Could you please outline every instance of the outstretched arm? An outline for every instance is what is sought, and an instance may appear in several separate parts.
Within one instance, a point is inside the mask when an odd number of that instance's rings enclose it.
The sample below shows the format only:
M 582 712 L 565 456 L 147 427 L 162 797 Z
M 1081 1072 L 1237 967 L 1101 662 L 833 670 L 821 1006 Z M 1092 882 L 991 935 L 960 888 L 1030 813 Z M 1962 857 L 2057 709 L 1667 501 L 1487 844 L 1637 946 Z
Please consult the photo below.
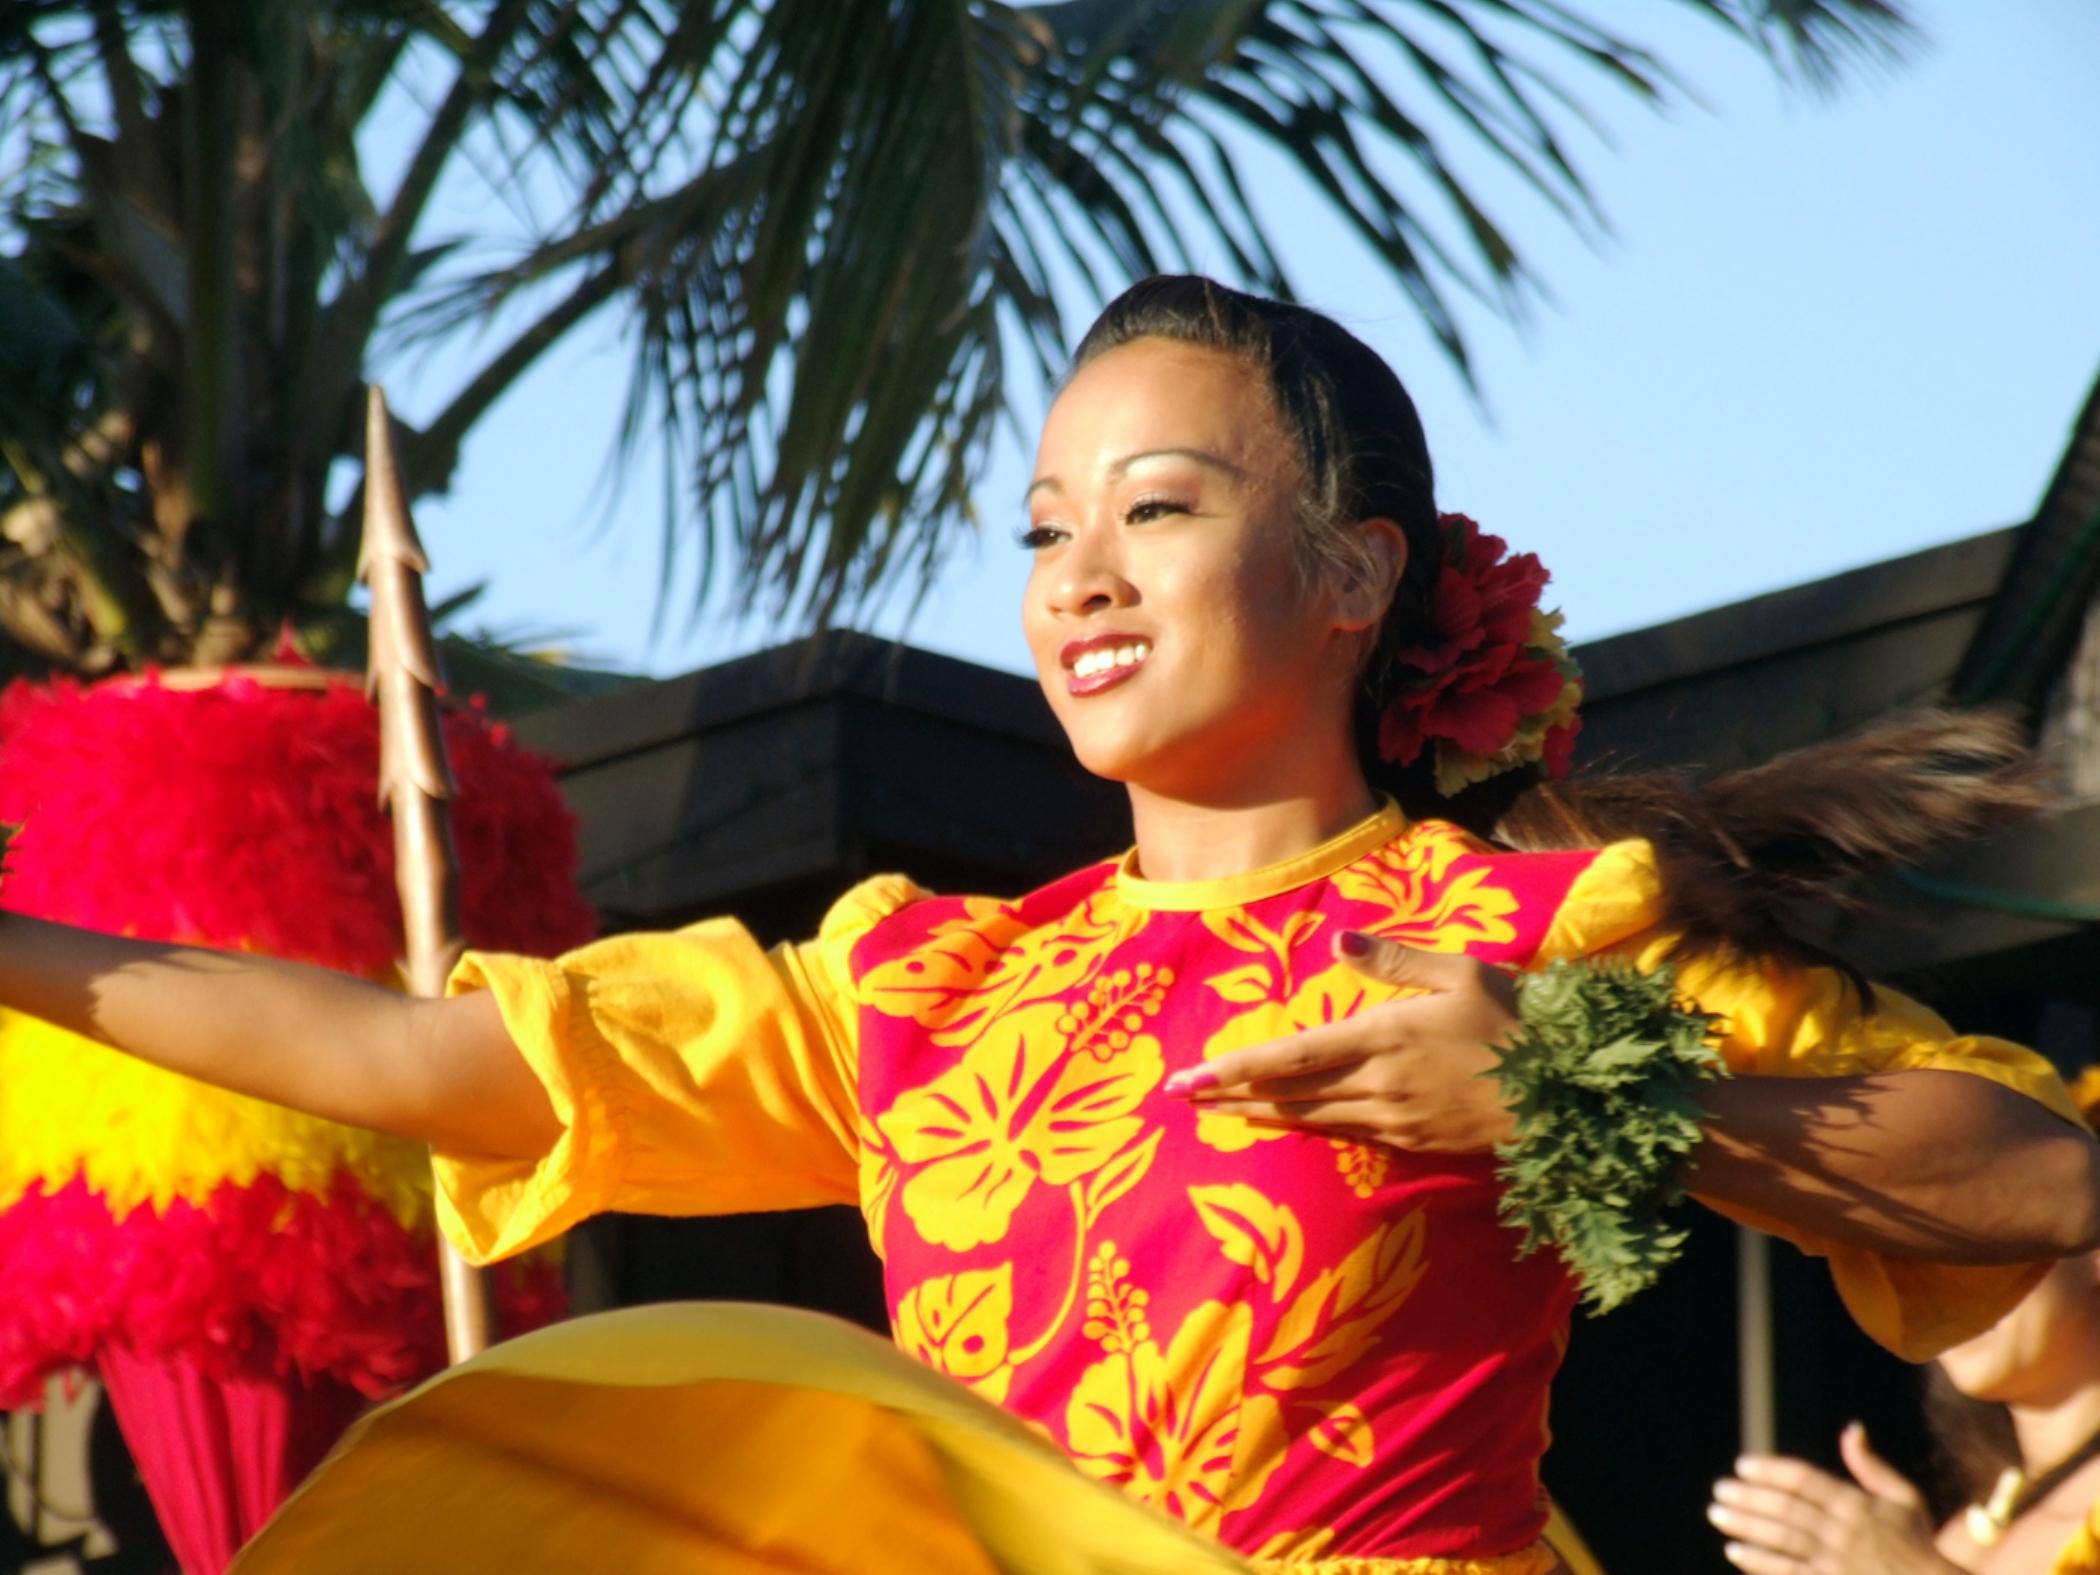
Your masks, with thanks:
M 2088 1250 L 2100 1243 L 2100 1148 L 2086 1132 L 2011 1089 L 1965 1072 L 1907 1070 L 1838 1077 L 1744 1077 L 1711 1087 L 1702 1098 L 1712 1117 L 1688 1178 L 1691 1191 L 1823 1238 L 1891 1255 L 1960 1264 L 2016 1263 Z M 1493 1049 L 1516 1025 L 1511 983 L 1501 971 L 1466 957 L 1419 952 L 1384 940 L 1351 936 L 1338 949 L 1341 958 L 1373 978 L 1431 992 L 1370 1007 L 1344 1020 L 1222 1057 L 1168 1090 L 1256 1121 L 1435 1152 L 1478 1152 L 1511 1137 L 1514 1127 L 1500 1100 Z
M 409 1136 L 461 1151 L 526 1156 L 546 1147 L 558 1129 L 554 1112 L 485 992 L 448 1000 L 412 1000 L 362 980 L 317 967 L 262 957 L 119 938 L 14 915 L 0 916 L 0 1002 L 177 1073 L 338 1121 Z
M 1687 1177 L 1688 1189 L 1706 1201 L 1787 1222 L 1829 1240 L 1896 1256 L 1966 1264 L 2016 1263 L 2083 1252 L 2100 1245 L 2100 1148 L 2090 1135 L 2011 1089 L 1965 1073 L 1923 1069 L 1839 1078 L 1741 1078 L 1706 1090 L 1702 1101 L 1713 1116 Z

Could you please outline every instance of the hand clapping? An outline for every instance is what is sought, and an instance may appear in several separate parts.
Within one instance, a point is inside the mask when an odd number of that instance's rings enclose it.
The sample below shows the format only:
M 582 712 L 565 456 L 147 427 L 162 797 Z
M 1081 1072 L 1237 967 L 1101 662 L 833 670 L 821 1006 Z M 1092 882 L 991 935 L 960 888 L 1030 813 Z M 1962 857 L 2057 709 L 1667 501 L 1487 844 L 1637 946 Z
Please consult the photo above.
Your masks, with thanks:
M 1708 1519 L 1729 1538 L 1723 1552 L 1732 1564 L 1752 1575 L 1962 1575 L 1961 1570 L 1936 1552 L 1933 1531 L 1917 1489 L 1869 1448 L 1863 1427 L 1853 1422 L 1840 1436 L 1840 1450 L 1853 1482 L 1843 1482 L 1801 1460 L 1776 1456 L 1747 1456 L 1737 1462 L 1738 1475 L 1718 1481 Z

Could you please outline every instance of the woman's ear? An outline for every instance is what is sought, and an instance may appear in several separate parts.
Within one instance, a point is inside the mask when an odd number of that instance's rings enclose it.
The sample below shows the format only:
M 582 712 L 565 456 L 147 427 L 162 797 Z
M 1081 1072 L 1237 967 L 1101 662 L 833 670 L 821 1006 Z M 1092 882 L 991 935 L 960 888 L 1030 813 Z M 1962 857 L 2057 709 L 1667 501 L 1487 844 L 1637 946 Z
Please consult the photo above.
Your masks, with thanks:
M 1337 627 L 1350 633 L 1375 627 L 1383 618 L 1394 597 L 1408 559 L 1408 545 L 1403 529 L 1390 519 L 1380 517 L 1363 520 L 1356 528 L 1362 532 L 1360 572 L 1349 577 L 1351 582 L 1340 587 L 1335 606 Z

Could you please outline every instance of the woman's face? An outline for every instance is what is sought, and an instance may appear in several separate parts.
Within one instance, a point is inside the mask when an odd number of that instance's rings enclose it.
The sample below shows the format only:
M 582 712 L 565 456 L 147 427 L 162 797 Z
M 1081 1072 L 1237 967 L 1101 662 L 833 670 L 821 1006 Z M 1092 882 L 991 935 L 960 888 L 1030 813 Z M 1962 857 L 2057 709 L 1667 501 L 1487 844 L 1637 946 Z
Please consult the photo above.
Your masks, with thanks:
M 1972 1398 L 2028 1406 L 2047 1406 L 2075 1389 L 2091 1383 L 2100 1369 L 2100 1256 L 2091 1255 L 2057 1261 L 2035 1288 L 2007 1315 L 1986 1332 L 1944 1353 L 1938 1360 L 1955 1387 Z
M 1033 561 L 1022 620 L 1040 682 L 1084 767 L 1099 775 L 1178 797 L 1214 802 L 1260 792 L 1263 773 L 1315 749 L 1323 762 L 1345 749 L 1358 631 L 1375 621 L 1375 611 L 1306 581 L 1297 564 L 1292 511 L 1300 476 L 1297 456 L 1260 373 L 1235 356 L 1152 337 L 1108 351 L 1083 367 L 1058 397 L 1046 421 L 1028 500 Z

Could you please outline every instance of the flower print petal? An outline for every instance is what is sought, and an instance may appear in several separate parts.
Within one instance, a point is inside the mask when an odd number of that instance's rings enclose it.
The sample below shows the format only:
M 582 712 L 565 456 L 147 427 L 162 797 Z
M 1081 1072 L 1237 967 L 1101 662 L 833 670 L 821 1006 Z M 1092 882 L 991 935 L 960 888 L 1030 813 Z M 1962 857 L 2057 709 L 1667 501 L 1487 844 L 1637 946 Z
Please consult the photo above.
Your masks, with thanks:
M 1054 1086 L 1029 1123 L 1020 1143 L 1034 1157 L 1046 1182 L 1063 1186 L 1100 1168 L 1142 1132 L 1145 1123 L 1133 1113 L 1164 1076 L 1163 1056 L 1157 1039 L 1142 1034 L 1105 1060 L 1086 1055 L 1069 1056 L 1060 1068 Z
M 990 1269 L 929 1278 L 906 1294 L 899 1306 L 895 1334 L 899 1346 L 937 1371 L 962 1381 L 996 1402 L 1004 1399 L 1011 1379 L 1009 1326 L 1012 1312 L 1012 1266 L 1009 1261 Z
M 930 1164 L 905 1180 L 899 1193 L 905 1212 L 922 1238 L 928 1242 L 960 1252 L 1004 1239 L 1013 1216 L 1034 1183 L 1031 1174 L 1011 1145 L 1002 1145 Z

